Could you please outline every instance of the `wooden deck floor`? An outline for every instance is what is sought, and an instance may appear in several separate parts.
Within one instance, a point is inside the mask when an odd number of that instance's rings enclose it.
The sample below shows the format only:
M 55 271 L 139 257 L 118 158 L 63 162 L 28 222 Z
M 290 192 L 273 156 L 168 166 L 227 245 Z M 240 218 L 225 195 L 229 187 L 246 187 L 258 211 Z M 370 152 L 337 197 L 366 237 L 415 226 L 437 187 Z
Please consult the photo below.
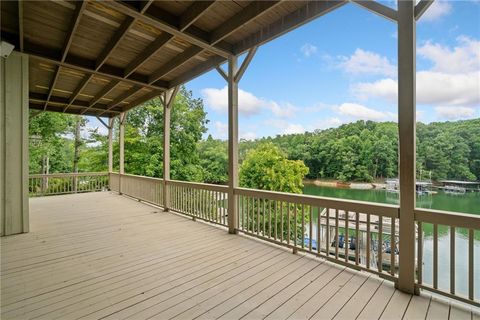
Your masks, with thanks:
M 1 319 L 217 319 L 308 319 L 313 318 L 334 319 L 480 319 L 478 313 L 429 296 L 411 296 L 395 290 L 391 283 L 314 258 L 300 254 L 295 255 L 285 249 L 242 236 L 229 235 L 225 230 L 188 219 L 118 195 L 103 192 L 49 197 L 31 199 L 31 233 L 1 239 Z

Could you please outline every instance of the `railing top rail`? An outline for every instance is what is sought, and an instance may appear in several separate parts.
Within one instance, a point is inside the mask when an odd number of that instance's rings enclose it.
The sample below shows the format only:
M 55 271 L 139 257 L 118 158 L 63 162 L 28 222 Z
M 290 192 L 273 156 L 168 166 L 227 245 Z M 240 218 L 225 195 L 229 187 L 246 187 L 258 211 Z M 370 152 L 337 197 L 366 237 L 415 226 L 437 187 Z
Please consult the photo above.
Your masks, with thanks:
M 82 176 L 104 176 L 108 175 L 108 172 L 80 172 L 76 173 L 61 173 L 41 174 L 29 174 L 29 178 L 56 178 Z
M 446 211 L 426 209 L 422 209 L 416 208 L 414 212 L 416 221 L 441 225 L 452 226 L 462 228 L 475 229 L 480 230 L 480 216 L 471 214 L 466 214 Z
M 190 182 L 174 180 L 167 180 L 167 184 L 174 185 L 182 186 L 186 187 L 195 188 L 205 189 L 213 191 L 226 192 L 228 191 L 228 186 L 223 185 L 219 185 L 202 183 Z
M 399 214 L 399 207 L 394 205 L 378 204 L 366 202 L 322 197 L 300 194 L 293 194 L 281 192 L 258 190 L 243 188 L 235 188 L 235 194 L 260 198 L 265 198 L 273 200 L 290 202 L 314 206 L 331 208 L 354 212 L 373 214 L 380 216 L 398 218 Z
M 121 176 L 134 178 L 146 180 L 152 180 L 159 181 L 159 182 L 163 181 L 163 178 L 151 177 L 138 175 L 130 174 L 121 174 Z

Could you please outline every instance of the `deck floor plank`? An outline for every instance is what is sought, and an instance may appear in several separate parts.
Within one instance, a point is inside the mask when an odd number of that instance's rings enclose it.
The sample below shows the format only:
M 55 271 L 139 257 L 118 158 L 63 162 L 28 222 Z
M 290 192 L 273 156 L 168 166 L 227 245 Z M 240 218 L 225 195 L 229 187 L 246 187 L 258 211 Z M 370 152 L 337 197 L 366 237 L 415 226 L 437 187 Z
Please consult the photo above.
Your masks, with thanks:
M 258 319 L 377 319 L 381 318 L 428 319 L 479 319 L 478 309 L 468 309 L 428 296 L 411 296 L 395 290 L 393 284 L 368 273 L 356 271 L 304 254 L 292 254 L 290 250 L 256 240 L 250 237 L 229 235 L 224 228 L 194 221 L 187 217 L 164 212 L 159 208 L 108 192 L 34 198 L 30 200 L 31 233 L 1 238 L 1 249 L 1 315 L 2 319 L 178 319 L 210 319 L 214 318 L 251 320 Z

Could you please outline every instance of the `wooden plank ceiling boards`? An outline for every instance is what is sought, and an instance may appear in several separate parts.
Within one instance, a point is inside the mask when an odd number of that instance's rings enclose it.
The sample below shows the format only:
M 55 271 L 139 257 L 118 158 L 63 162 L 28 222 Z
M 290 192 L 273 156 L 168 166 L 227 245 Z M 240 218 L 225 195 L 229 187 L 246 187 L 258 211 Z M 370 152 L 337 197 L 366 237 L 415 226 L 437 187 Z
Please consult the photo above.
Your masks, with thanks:
M 232 55 L 238 55 L 275 38 L 307 22 L 344 5 L 347 1 L 120 1 L 64 1 L 20 1 L 2 1 L 1 12 L 1 39 L 15 45 L 16 50 L 30 55 L 30 108 L 34 109 L 96 116 L 113 117 L 159 95 L 165 90 L 186 82 L 216 67 Z

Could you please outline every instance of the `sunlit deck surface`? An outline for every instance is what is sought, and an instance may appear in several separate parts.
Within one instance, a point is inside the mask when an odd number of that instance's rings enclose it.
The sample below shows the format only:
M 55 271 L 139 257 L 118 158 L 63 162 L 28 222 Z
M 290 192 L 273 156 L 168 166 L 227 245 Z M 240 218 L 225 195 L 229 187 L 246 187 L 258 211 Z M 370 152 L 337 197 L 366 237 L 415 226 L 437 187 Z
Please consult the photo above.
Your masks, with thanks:
M 477 312 L 427 295 L 411 296 L 396 290 L 391 283 L 365 273 L 354 271 L 302 254 L 293 254 L 288 250 L 242 236 L 229 235 L 226 230 L 202 223 L 108 192 L 46 197 L 31 199 L 31 233 L 2 238 L 1 294 L 1 319 L 8 319 L 125 319 L 144 319 L 148 318 L 169 319 L 219 318 L 232 319 L 286 319 L 329 318 L 348 319 L 406 318 L 411 319 L 480 319 Z

